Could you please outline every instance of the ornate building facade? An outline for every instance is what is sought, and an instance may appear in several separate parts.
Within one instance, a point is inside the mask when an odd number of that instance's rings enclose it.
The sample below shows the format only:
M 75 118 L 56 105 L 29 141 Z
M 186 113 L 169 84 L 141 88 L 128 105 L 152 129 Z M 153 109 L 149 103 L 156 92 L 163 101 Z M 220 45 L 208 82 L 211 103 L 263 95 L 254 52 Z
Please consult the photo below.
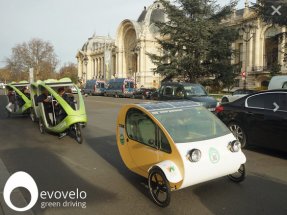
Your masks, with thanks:
M 104 50 L 110 50 L 112 54 L 112 69 L 111 67 L 112 78 L 131 78 L 135 79 L 137 87 L 143 86 L 148 87 L 157 87 L 162 79 L 160 75 L 152 73 L 155 66 L 150 60 L 146 53 L 156 53 L 161 54 L 157 47 L 157 43 L 154 36 L 157 34 L 157 30 L 154 25 L 153 20 L 167 22 L 167 17 L 160 2 L 155 1 L 152 5 L 144 9 L 136 21 L 128 19 L 122 21 L 117 30 L 115 41 L 108 37 L 102 37 L 95 34 L 84 45 L 80 51 L 79 49 L 76 57 L 78 60 L 78 73 L 79 81 L 83 83 L 90 79 L 105 78 L 104 73 Z
M 245 27 L 247 23 L 247 25 L 255 27 L 254 32 L 245 33 L 234 43 L 232 45 L 233 48 L 239 50 L 239 56 L 234 59 L 231 63 L 238 63 L 239 65 L 240 74 L 237 78 L 237 85 L 235 89 L 243 88 L 244 84 L 244 81 L 241 75 L 245 70 L 247 73 L 247 88 L 267 87 L 269 82 L 268 80 L 269 76 L 269 72 L 271 67 L 273 63 L 277 61 L 282 66 L 281 71 L 283 75 L 287 75 L 287 57 L 285 54 L 287 51 L 284 47 L 285 37 L 281 43 L 273 41 L 269 38 L 279 33 L 286 31 L 285 27 L 279 28 L 281 27 L 268 25 L 260 20 L 252 7 L 249 7 L 249 2 L 246 0 L 245 7 L 244 9 L 238 10 L 234 9 L 233 14 L 229 20 L 225 20 L 231 27 L 236 28 Z M 247 43 L 246 40 L 250 40 Z

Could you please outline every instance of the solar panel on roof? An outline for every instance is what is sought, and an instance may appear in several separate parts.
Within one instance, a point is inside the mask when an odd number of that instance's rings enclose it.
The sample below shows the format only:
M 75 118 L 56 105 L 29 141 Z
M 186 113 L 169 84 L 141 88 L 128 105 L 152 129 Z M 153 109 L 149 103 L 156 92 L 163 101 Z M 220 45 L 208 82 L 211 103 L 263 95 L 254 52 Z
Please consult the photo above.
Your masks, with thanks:
M 149 111 L 156 110 L 165 109 L 180 108 L 185 107 L 200 106 L 196 103 L 191 101 L 183 101 L 179 102 L 171 102 L 153 103 L 143 104 L 139 104 L 139 106 L 144 108 L 145 109 Z

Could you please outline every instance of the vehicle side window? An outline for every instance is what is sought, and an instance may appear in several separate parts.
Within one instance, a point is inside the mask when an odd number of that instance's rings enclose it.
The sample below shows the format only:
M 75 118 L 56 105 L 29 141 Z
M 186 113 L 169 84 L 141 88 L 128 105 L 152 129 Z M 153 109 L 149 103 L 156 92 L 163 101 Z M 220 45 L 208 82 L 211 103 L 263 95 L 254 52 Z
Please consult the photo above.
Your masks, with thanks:
M 261 95 L 257 95 L 250 97 L 247 98 L 247 103 L 248 107 L 260 108 L 264 108 L 264 95 L 266 94 L 259 94 Z
M 114 83 L 110 83 L 109 85 L 109 89 L 112 89 L 114 87 Z
M 153 139 L 155 143 L 156 137 L 156 128 L 155 123 L 151 120 L 149 116 L 143 112 L 135 108 L 132 108 L 128 110 L 126 117 L 126 129 L 128 137 L 131 139 L 149 146 L 154 148 L 154 146 L 148 143 L 149 139 Z
M 100 88 L 100 83 L 97 83 L 96 88 Z
M 232 94 L 237 95 L 242 94 L 242 90 L 237 90 Z
M 130 88 L 134 88 L 134 83 L 132 82 L 130 82 Z
M 114 83 L 114 88 L 119 88 L 119 83 L 117 82 Z
M 125 84 L 125 88 L 129 88 L 129 83 L 127 81 Z
M 101 88 L 104 88 L 104 83 L 101 83 Z
M 160 90 L 160 94 L 163 94 L 165 86 L 162 86 Z
M 285 82 L 282 87 L 283 89 L 287 89 L 287 82 Z
M 158 127 L 159 134 L 158 139 L 159 137 L 158 141 L 158 145 L 160 150 L 165 152 L 167 153 L 171 153 L 172 149 L 171 151 L 171 147 L 168 141 L 168 140 L 162 130 Z
M 164 95 L 166 95 L 171 96 L 173 92 L 173 87 L 171 86 L 166 86 L 164 91 Z
M 174 89 L 173 95 L 177 97 L 182 97 L 183 93 L 183 90 L 181 86 L 175 86 Z
M 273 104 L 275 103 L 279 106 L 278 110 L 282 110 L 285 111 L 287 110 L 286 105 L 286 98 L 287 94 L 285 93 L 266 93 L 264 97 L 264 108 L 266 109 L 273 110 L 277 107 Z

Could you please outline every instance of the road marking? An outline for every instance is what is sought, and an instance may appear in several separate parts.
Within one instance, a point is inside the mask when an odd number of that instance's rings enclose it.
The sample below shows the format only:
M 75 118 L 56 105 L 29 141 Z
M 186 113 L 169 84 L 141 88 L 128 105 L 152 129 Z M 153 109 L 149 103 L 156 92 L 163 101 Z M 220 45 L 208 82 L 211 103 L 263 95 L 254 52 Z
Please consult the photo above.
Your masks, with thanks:
M 89 170 L 91 170 L 89 168 L 85 167 L 82 166 L 74 162 L 68 158 L 65 157 L 59 154 L 55 153 L 53 154 L 55 154 L 62 158 L 66 159 L 66 160 L 75 165 L 84 169 Z
M 275 107 L 276 108 L 272 111 L 276 112 L 279 108 L 279 107 L 275 101 L 273 104 Z
M 272 7 L 274 11 L 270 14 L 273 15 L 276 13 L 278 13 L 280 15 L 282 14 L 279 12 L 279 8 L 280 10 L 281 6 L 278 6 L 276 9 L 272 4 L 271 9 Z

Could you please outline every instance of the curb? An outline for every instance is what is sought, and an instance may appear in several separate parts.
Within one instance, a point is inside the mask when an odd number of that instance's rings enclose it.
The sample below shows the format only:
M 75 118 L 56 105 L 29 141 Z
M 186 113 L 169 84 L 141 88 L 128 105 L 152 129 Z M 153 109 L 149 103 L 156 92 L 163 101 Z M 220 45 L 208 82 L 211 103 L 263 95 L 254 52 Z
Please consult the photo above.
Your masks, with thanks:
M 10 175 L 1 159 L 0 160 L 0 215 L 16 215 L 20 213 L 9 208 L 5 202 L 3 194 L 4 188 L 5 185 L 10 176 Z M 12 192 L 10 197 L 12 202 L 19 207 L 23 207 L 27 206 L 27 203 L 25 199 L 19 189 L 17 188 Z M 34 214 L 31 210 L 27 210 L 29 211 L 21 212 L 21 215 L 34 215 Z

